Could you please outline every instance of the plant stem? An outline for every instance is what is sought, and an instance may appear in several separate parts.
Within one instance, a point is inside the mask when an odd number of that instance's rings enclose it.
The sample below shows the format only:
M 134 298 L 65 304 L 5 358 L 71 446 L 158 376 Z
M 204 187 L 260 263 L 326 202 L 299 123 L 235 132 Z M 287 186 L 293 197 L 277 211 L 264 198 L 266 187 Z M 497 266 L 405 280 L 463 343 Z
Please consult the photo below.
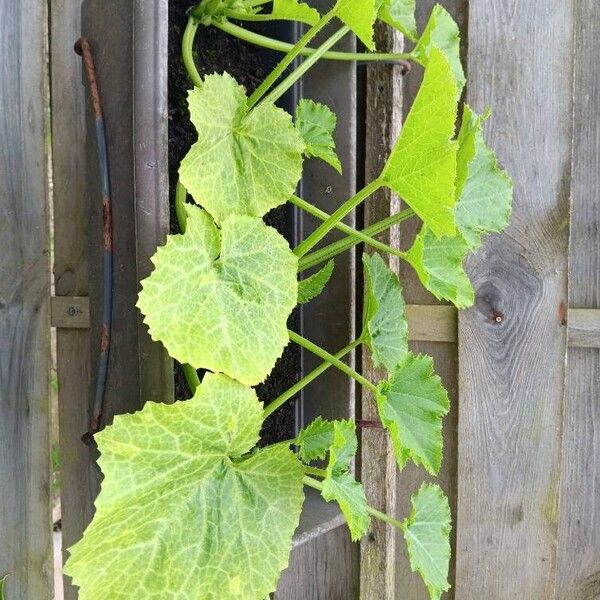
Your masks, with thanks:
M 271 21 L 278 19 L 271 14 L 259 13 L 258 14 L 246 13 L 229 9 L 224 11 L 224 15 L 228 18 L 239 20 L 250 21 Z
M 264 420 L 277 410 L 290 399 L 300 392 L 304 388 L 332 366 L 329 361 L 325 361 L 304 377 L 293 386 L 270 403 L 264 410 Z M 341 359 L 355 348 L 362 343 L 362 339 L 357 339 L 334 355 L 337 360 Z
M 304 467 L 306 475 L 313 475 L 319 477 L 325 478 L 327 475 L 326 471 L 323 469 L 316 468 L 314 467 L 306 466 Z
M 337 222 L 335 228 L 347 234 L 351 238 L 353 238 L 356 244 L 360 243 L 364 243 L 385 253 L 402 257 L 403 253 L 397 249 L 376 240 L 362 232 L 351 227 L 342 222 Z M 329 218 L 329 214 L 319 209 L 308 202 L 294 195 L 290 198 L 290 202 L 310 214 L 323 221 Z
M 392 517 L 369 506 L 367 506 L 367 512 L 372 516 L 397 528 L 404 531 L 404 526 L 402 522 Z M 303 479 L 303 483 L 307 486 L 322 492 L 323 491 L 323 487 L 322 483 L 306 475 Z
M 350 367 L 334 356 L 310 341 L 296 333 L 288 329 L 290 340 L 296 343 L 337 368 L 356 381 L 362 386 L 370 390 L 374 393 L 378 393 L 378 388 L 373 383 L 369 381 Z
M 376 179 L 343 204 L 293 251 L 298 257 L 302 257 L 308 252 L 338 224 L 342 219 L 381 187 L 382 183 Z
M 187 23 L 182 40 L 182 56 L 184 65 L 190 79 L 195 87 L 200 87 L 202 84 L 202 79 L 196 67 L 193 55 L 193 48 L 195 36 L 200 23 L 195 17 L 190 16 Z
M 299 263 L 299 272 L 321 264 L 356 245 L 362 241 L 349 236 L 302 257 Z M 370 237 L 380 233 L 399 223 L 413 217 L 415 213 L 412 209 L 406 209 L 366 228 L 361 233 Z M 404 253 L 396 250 L 394 254 L 404 258 Z
M 264 36 L 245 29 L 227 21 L 213 23 L 217 28 L 247 42 L 272 50 L 287 53 L 295 47 L 292 44 Z M 333 51 L 329 50 L 323 54 L 321 58 L 327 60 L 344 61 L 377 62 L 381 61 L 386 62 L 399 62 L 413 59 L 411 53 L 378 53 Z M 300 50 L 299 55 L 304 56 L 310 56 L 317 52 L 318 48 L 310 47 L 305 47 Z
M 259 100 L 263 97 L 277 80 L 293 62 L 305 46 L 332 20 L 335 14 L 332 10 L 323 16 L 320 21 L 308 30 L 298 41 L 274 69 L 252 94 L 248 100 L 248 107 L 251 108 L 257 104 Z
M 350 31 L 349 27 L 344 26 L 322 44 L 316 52 L 309 57 L 304 59 L 302 63 L 293 71 L 262 100 L 262 102 L 270 102 L 274 103 L 321 58 L 324 53 L 332 47 L 346 35 Z
M 187 195 L 187 190 L 179 180 L 177 181 L 175 195 L 175 207 L 178 224 L 182 235 L 186 230 L 186 226 L 187 214 L 185 208 L 185 203 Z M 198 376 L 197 371 L 194 367 L 188 364 L 182 364 L 182 369 L 189 388 L 193 395 L 200 384 L 200 380 Z

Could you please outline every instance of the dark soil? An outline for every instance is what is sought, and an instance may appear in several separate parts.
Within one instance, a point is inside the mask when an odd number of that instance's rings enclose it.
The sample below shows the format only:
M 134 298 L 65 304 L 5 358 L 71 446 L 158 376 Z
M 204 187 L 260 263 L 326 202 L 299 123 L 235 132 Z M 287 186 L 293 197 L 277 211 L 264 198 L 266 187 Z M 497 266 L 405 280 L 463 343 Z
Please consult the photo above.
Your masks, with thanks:
M 169 161 L 171 224 L 171 232 L 176 233 L 178 229 L 174 208 L 174 193 L 179 164 L 196 138 L 196 133 L 190 121 L 187 106 L 187 92 L 191 85 L 181 59 L 181 39 L 187 20 L 187 10 L 197 2 L 189 0 L 169 0 Z M 198 32 L 195 50 L 196 64 L 201 75 L 228 72 L 251 93 L 276 63 L 278 55 L 257 48 L 225 34 L 214 27 L 201 27 Z M 257 387 L 257 394 L 262 401 L 268 403 L 294 384 L 298 380 L 300 371 L 300 350 L 295 346 L 289 345 L 266 382 Z M 293 402 L 289 402 L 268 420 L 262 433 L 261 444 L 267 444 L 291 438 L 295 435 L 295 411 Z M 293 221 L 289 210 L 283 207 L 270 212 L 265 219 L 267 223 L 277 229 L 290 241 L 293 230 Z M 190 396 L 180 365 L 176 365 L 175 378 L 176 399 L 184 399 Z M 292 328 L 297 326 L 298 316 L 293 314 L 289 322 Z M 269 34 L 282 38 L 281 32 Z

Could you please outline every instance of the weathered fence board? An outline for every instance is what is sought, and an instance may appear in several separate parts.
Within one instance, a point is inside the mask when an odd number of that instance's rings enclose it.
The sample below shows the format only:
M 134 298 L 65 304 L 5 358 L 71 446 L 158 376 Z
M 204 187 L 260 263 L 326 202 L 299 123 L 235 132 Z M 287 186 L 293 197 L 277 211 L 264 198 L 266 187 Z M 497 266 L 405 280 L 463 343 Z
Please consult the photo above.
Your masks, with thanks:
M 573 45 L 573 1 L 549 0 L 534 2 L 471 0 L 469 19 L 468 101 L 478 112 L 491 104 L 495 113 L 486 128 L 487 138 L 515 181 L 515 205 L 508 233 L 490 237 L 467 266 L 477 294 L 476 307 L 459 314 L 459 374 L 460 388 L 457 574 L 457 596 L 463 598 L 553 598 L 556 563 L 557 522 L 566 344 L 566 328 L 561 323 L 567 300 L 567 258 L 572 126 L 571 52 Z
M 365 184 L 379 177 L 400 130 L 402 117 L 402 65 L 372 65 L 366 68 L 366 99 Z M 394 515 L 396 508 L 396 485 L 397 467 L 389 436 L 379 428 L 364 428 L 361 433 L 361 463 L 363 467 L 361 477 L 369 504 L 384 512 Z M 387 524 L 373 520 L 368 533 L 361 541 L 360 590 L 362 599 L 394 598 L 396 567 L 396 532 Z M 365 226 L 376 222 L 399 210 L 399 202 L 389 190 L 383 190 L 366 202 L 364 209 Z M 376 28 L 376 45 L 382 52 L 402 52 L 403 40 L 400 34 L 387 26 L 379 23 Z M 361 418 L 368 421 L 378 420 L 377 406 L 372 394 L 363 388 Z M 367 378 L 375 382 L 385 377 L 383 371 L 374 367 L 370 359 L 370 353 L 365 350 L 362 356 L 362 369 Z M 398 232 L 396 227 L 380 239 L 394 246 L 398 245 Z M 398 259 L 391 258 L 390 265 L 393 270 L 398 271 Z
M 47 137 L 46 4 L 33 0 L 0 0 L 0 148 L 0 303 L 0 541 L 0 578 L 6 574 L 7 600 L 51 598 L 52 567 L 51 518 L 49 491 L 50 425 L 49 363 L 50 357 L 49 316 L 49 243 L 47 209 Z
M 600 4 L 595 0 L 581 0 L 576 3 L 576 22 L 574 70 L 574 133 L 569 281 L 569 338 L 575 338 L 579 345 L 589 347 L 569 348 L 564 417 L 562 479 L 559 520 L 558 569 L 556 581 L 557 598 L 561 600 L 586 600 L 600 597 L 600 344 L 593 348 L 593 331 L 596 327 L 596 340 L 600 339 L 600 311 L 583 309 L 600 309 L 600 77 L 595 66 L 600 56 Z
M 85 192 L 85 131 L 86 91 L 82 81 L 81 60 L 72 49 L 81 32 L 81 0 L 51 0 L 51 70 L 54 224 L 54 277 L 56 300 L 53 304 L 53 317 L 57 302 L 69 302 L 70 297 L 88 296 L 87 232 L 87 206 Z M 67 556 L 66 550 L 79 539 L 93 512 L 93 502 L 98 490 L 98 474 L 93 450 L 82 443 L 81 436 L 87 430 L 90 368 L 89 304 L 86 297 L 85 310 L 70 310 L 68 305 L 61 314 L 86 320 L 81 329 L 65 329 L 60 322 L 52 324 L 57 327 L 57 364 L 59 409 L 61 518 L 63 557 Z M 78 595 L 69 578 L 64 578 L 65 600 L 74 600 Z

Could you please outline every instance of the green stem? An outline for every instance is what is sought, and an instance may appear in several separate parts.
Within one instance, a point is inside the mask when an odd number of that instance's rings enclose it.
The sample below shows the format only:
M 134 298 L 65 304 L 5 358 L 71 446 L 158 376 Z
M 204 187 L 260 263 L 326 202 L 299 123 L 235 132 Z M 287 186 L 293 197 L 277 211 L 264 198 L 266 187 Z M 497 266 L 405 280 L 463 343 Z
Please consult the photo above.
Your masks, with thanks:
M 259 14 L 246 13 L 233 10 L 225 10 L 224 15 L 228 18 L 239 20 L 250 21 L 269 21 L 278 20 L 278 18 L 271 14 L 257 13 Z
M 320 21 L 308 30 L 298 41 L 274 69 L 252 94 L 248 100 L 248 107 L 251 108 L 257 104 L 259 100 L 263 97 L 277 80 L 293 62 L 304 47 L 332 20 L 335 14 L 332 10 L 323 16 Z
M 322 44 L 316 52 L 309 57 L 304 59 L 302 63 L 293 71 L 262 100 L 263 103 L 269 102 L 274 103 L 290 88 L 321 58 L 324 53 L 332 47 L 346 35 L 350 31 L 349 27 L 344 26 Z
M 341 220 L 382 186 L 382 183 L 376 179 L 343 204 L 293 251 L 298 257 L 302 257 L 308 252 L 335 227 Z
M 404 531 L 404 524 L 400 521 L 392 517 L 369 506 L 367 506 L 367 512 L 372 516 L 403 531 Z M 309 476 L 305 476 L 303 479 L 303 483 L 307 486 L 322 492 L 323 490 L 323 484 Z
M 288 329 L 290 340 L 296 343 L 322 359 L 328 362 L 356 381 L 362 386 L 370 390 L 374 393 L 378 393 L 378 388 L 373 383 L 369 381 L 350 367 L 334 356 L 310 341 L 296 333 Z
M 227 21 L 213 23 L 216 27 L 242 40 L 264 48 L 284 53 L 291 51 L 294 47 L 292 44 L 264 36 L 245 29 Z M 377 62 L 381 61 L 390 62 L 399 62 L 405 60 L 410 60 L 414 57 L 409 53 L 378 53 L 356 52 L 333 51 L 329 50 L 323 54 L 321 58 L 327 60 L 344 61 Z M 301 56 L 310 56 L 317 52 L 318 48 L 310 47 L 303 47 L 298 54 Z
M 195 36 L 200 23 L 195 17 L 190 16 L 185 29 L 182 41 L 182 56 L 184 65 L 190 79 L 195 87 L 200 87 L 202 84 L 202 79 L 196 67 L 193 55 L 193 48 Z
M 385 253 L 398 256 L 403 256 L 402 252 L 390 246 L 376 240 L 362 232 L 351 227 L 342 222 L 336 224 L 335 228 L 347 234 L 349 237 L 354 239 L 356 244 L 360 243 L 364 243 Z M 327 220 L 331 215 L 319 209 L 308 202 L 294 195 L 290 198 L 290 202 L 310 214 L 323 221 Z
M 314 468 L 316 467 L 305 466 L 304 469 L 306 474 L 309 475 L 313 475 L 319 477 L 325 478 L 327 475 L 326 471 L 324 469 Z
M 304 377 L 294 385 L 270 403 L 264 410 L 264 420 L 297 394 L 304 388 L 332 366 L 329 361 L 325 361 Z M 334 355 L 337 360 L 341 359 L 362 343 L 361 338 L 353 342 Z
M 362 241 L 352 237 L 348 236 L 316 251 L 306 255 L 299 261 L 299 272 L 303 271 L 326 262 L 330 260 L 339 254 L 348 250 Z M 413 217 L 415 213 L 412 209 L 407 209 L 370 226 L 360 233 L 367 235 L 371 240 L 374 235 L 379 234 L 393 226 Z M 393 253 L 404 259 L 406 254 L 397 250 Z

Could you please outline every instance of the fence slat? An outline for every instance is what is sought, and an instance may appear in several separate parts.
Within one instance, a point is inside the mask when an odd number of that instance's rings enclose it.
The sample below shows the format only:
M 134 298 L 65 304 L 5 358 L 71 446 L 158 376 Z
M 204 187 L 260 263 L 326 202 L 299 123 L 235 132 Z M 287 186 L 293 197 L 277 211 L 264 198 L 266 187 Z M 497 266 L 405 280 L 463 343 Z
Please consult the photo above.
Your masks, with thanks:
M 548 0 L 530 2 L 471 0 L 469 19 L 469 102 L 478 112 L 491 104 L 495 113 L 486 128 L 487 139 L 515 180 L 515 206 L 508 233 L 491 237 L 467 266 L 477 294 L 476 307 L 459 314 L 459 383 L 460 387 L 457 574 L 457 596 L 461 598 L 553 598 L 556 566 L 557 520 L 566 344 L 566 328 L 562 324 L 567 297 L 567 259 L 572 127 L 571 55 L 573 44 L 573 0 Z
M 52 567 L 52 534 L 49 489 L 50 427 L 49 358 L 49 242 L 47 212 L 47 166 L 46 133 L 47 127 L 46 8 L 44 3 L 33 0 L 0 0 L 0 149 L 0 290 L 0 537 L 2 549 L 0 553 L 0 577 L 6 575 L 7 600 L 36 599 L 44 600 L 51 597 Z
M 366 121 L 365 176 L 367 184 L 379 176 L 392 149 L 400 130 L 402 118 L 402 67 L 398 65 L 373 65 L 368 67 L 366 79 Z M 397 468 L 389 437 L 379 429 L 366 428 L 361 433 L 361 459 L 363 467 L 362 480 L 369 504 L 384 512 L 395 514 Z M 361 541 L 361 599 L 393 598 L 396 572 L 395 557 L 395 531 L 385 523 L 373 519 L 369 532 Z M 383 190 L 365 204 L 364 211 L 365 226 L 376 222 L 399 210 L 399 201 L 387 190 Z M 399 33 L 386 25 L 378 24 L 376 28 L 376 45 L 382 52 L 403 52 L 403 39 Z M 363 390 L 362 420 L 378 420 L 376 403 L 371 392 Z M 370 359 L 370 353 L 364 349 L 362 366 L 364 375 L 373 382 L 384 378 L 383 370 L 375 368 Z M 398 246 L 398 231 L 394 229 L 381 238 L 394 246 Z M 398 259 L 391 257 L 390 266 L 394 271 L 398 271 Z
M 563 446 L 563 468 L 560 503 L 558 572 L 556 581 L 557 597 L 561 600 L 584 600 L 600 597 L 600 343 L 600 310 L 582 310 L 571 308 L 569 312 L 569 337 L 582 348 L 570 348 L 568 356 L 567 389 L 565 400 Z M 577 4 L 574 85 L 574 133 L 572 203 L 569 277 L 570 281 L 570 307 L 600 309 L 600 218 L 598 196 L 600 185 L 600 79 L 595 65 L 600 55 L 600 4 L 595 0 L 579 0 Z

